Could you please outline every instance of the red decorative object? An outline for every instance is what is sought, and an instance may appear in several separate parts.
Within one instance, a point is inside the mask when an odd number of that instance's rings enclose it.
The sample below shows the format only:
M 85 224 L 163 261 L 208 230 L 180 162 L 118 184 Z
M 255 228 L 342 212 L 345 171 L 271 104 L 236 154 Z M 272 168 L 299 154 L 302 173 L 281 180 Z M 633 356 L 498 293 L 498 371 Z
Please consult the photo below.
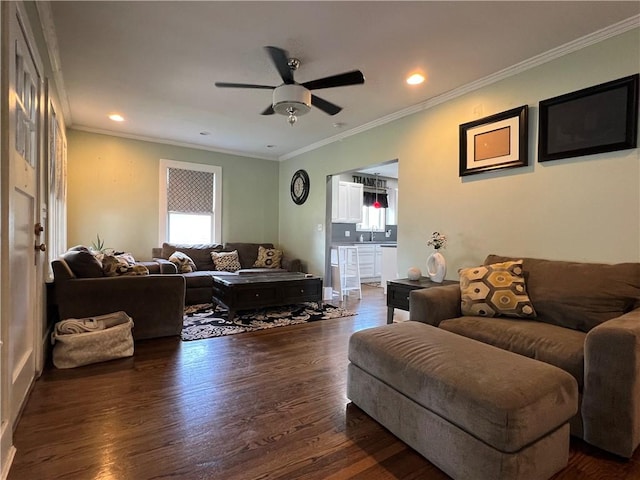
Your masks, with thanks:
M 381 204 L 378 200 L 378 173 L 375 173 L 375 200 L 373 204 L 373 206 L 376 210 L 377 209 L 381 208 Z

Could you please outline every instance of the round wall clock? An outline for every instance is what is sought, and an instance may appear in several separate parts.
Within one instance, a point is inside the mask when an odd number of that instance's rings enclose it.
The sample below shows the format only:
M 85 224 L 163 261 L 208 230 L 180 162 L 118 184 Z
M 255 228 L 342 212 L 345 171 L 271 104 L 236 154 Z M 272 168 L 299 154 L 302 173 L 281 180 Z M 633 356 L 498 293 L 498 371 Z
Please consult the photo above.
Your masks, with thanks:
M 291 186 L 290 188 L 292 200 L 299 205 L 303 204 L 306 201 L 309 194 L 310 184 L 309 177 L 306 171 L 301 169 L 294 173 L 291 182 Z

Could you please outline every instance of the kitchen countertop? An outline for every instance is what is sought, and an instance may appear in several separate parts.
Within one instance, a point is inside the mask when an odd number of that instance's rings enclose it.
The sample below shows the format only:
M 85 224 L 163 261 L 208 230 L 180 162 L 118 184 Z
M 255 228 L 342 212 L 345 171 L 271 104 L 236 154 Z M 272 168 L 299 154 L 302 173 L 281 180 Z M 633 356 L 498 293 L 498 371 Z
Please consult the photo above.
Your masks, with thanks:
M 331 246 L 358 246 L 370 245 L 393 246 L 397 246 L 397 241 L 377 241 L 373 241 L 355 242 L 332 242 Z

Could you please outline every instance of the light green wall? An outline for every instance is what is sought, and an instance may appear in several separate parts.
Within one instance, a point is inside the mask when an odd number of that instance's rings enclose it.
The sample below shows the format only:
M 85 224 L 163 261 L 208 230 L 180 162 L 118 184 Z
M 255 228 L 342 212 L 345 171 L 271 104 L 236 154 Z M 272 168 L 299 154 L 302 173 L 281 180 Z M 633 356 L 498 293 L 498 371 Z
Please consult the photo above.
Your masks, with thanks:
M 450 241 L 445 253 L 448 261 L 448 278 L 456 278 L 457 268 L 481 262 L 488 253 L 495 253 L 603 262 L 640 261 L 640 169 L 637 149 L 537 164 L 537 104 L 541 100 L 638 72 L 640 68 L 640 30 L 636 29 L 426 110 L 279 163 L 270 161 L 72 130 L 68 131 L 69 157 L 69 180 L 68 245 L 90 244 L 98 232 L 112 248 L 128 250 L 141 259 L 150 257 L 150 249 L 158 244 L 158 160 L 162 158 L 222 166 L 223 170 L 223 241 L 267 241 L 279 244 L 288 254 L 305 260 L 308 271 L 323 275 L 325 262 L 326 176 L 399 158 L 399 185 L 398 270 L 402 274 L 413 264 L 423 269 L 429 251 L 425 242 L 434 229 L 449 235 Z M 458 177 L 458 126 L 462 123 L 528 103 L 529 107 L 530 166 L 462 178 Z M 307 202 L 299 207 L 290 200 L 289 187 L 291 176 L 299 167 L 308 170 L 312 187 Z M 477 106 L 482 106 L 482 115 L 473 114 Z
M 325 184 L 327 175 L 398 158 L 399 162 L 398 270 L 402 275 L 414 264 L 425 271 L 425 262 L 430 251 L 425 242 L 433 231 L 443 232 L 451 239 L 444 253 L 448 263 L 447 278 L 457 279 L 457 268 L 478 264 L 490 253 L 583 261 L 608 262 L 640 261 L 640 170 L 638 149 L 634 149 L 544 163 L 537 163 L 537 141 L 538 101 L 636 73 L 640 70 L 640 29 L 635 29 L 423 111 L 287 160 L 280 166 L 280 185 L 287 185 L 294 171 L 303 167 L 310 174 L 311 190 L 308 201 L 302 206 L 293 205 L 286 188 L 280 188 L 280 244 L 288 251 L 308 260 L 308 271 L 322 275 L 325 261 L 325 233 L 317 230 L 317 225 L 325 222 L 326 203 Z M 458 129 L 460 124 L 519 106 L 529 104 L 529 166 L 460 178 L 458 172 Z M 482 106 L 482 115 L 473 114 L 477 106 Z
M 80 244 L 90 245 L 99 233 L 108 247 L 129 251 L 138 259 L 150 259 L 152 247 L 158 246 L 159 159 L 165 159 L 220 166 L 222 170 L 223 241 L 269 242 L 278 243 L 278 162 L 251 158 L 73 130 L 68 130 L 68 246 Z

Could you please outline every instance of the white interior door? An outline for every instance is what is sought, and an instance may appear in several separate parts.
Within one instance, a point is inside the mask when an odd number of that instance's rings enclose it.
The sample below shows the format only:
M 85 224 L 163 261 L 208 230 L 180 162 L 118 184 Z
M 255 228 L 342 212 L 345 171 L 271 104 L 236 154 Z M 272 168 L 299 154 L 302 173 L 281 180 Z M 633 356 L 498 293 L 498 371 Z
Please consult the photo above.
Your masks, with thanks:
M 41 308 L 42 288 L 38 279 L 41 266 L 41 252 L 36 247 L 40 246 L 41 230 L 35 227 L 39 222 L 39 175 L 41 152 L 42 105 L 41 99 L 42 83 L 35 55 L 29 47 L 27 31 L 18 10 L 11 9 L 9 34 L 10 32 L 8 99 L 9 114 L 8 157 L 9 182 L 5 198 L 8 202 L 8 248 L 9 290 L 8 296 L 5 287 L 3 299 L 8 299 L 8 308 L 3 309 L 4 332 L 5 336 L 7 381 L 10 393 L 8 400 L 8 418 L 10 425 L 14 425 L 36 375 L 38 359 L 40 355 L 38 339 L 42 336 Z

